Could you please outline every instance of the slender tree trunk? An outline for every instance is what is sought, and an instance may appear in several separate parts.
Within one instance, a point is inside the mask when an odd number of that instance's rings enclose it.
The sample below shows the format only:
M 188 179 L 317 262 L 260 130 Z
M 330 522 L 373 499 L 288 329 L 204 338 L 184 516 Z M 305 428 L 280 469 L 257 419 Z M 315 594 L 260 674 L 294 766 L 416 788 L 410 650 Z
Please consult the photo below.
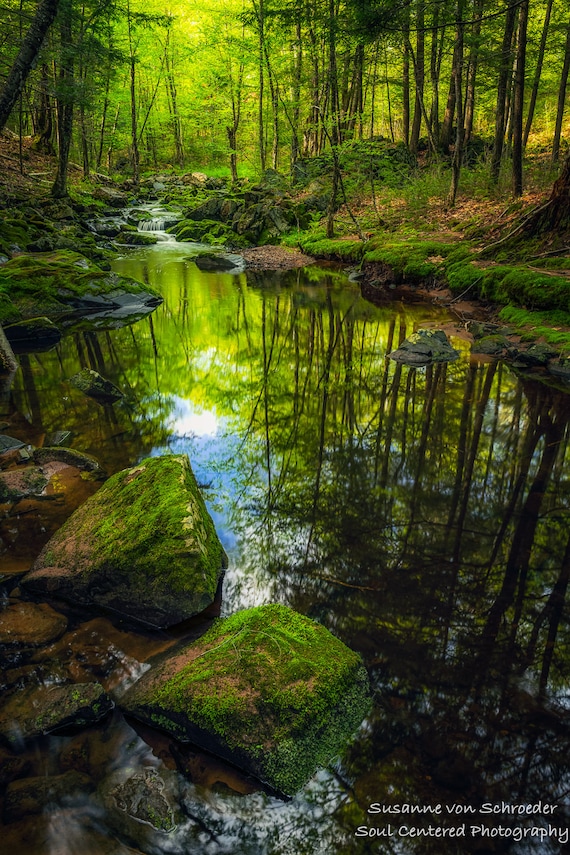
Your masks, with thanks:
M 415 77 L 415 88 L 416 86 L 414 111 L 410 141 L 410 149 L 413 153 L 417 152 L 421 128 L 422 114 L 422 107 L 424 95 L 425 69 L 425 4 L 424 0 L 417 0 L 416 11 L 416 53 L 414 65 Z
M 561 132 L 564 114 L 565 102 L 568 79 L 570 68 L 570 22 L 567 26 L 567 30 L 565 48 L 565 53 L 558 95 L 558 100 L 557 113 L 552 151 L 552 159 L 554 163 L 558 162 L 560 145 Z
M 328 27 L 328 59 L 329 63 L 328 72 L 328 78 L 330 97 L 330 110 L 332 129 L 331 136 L 333 145 L 337 145 L 341 141 L 340 122 L 340 110 L 337 67 L 336 44 L 336 32 L 337 26 L 335 0 L 329 0 L 328 11 L 329 18 Z
M 512 159 L 513 181 L 513 192 L 516 197 L 521 196 L 523 191 L 523 120 L 524 90 L 526 63 L 526 49 L 529 0 L 526 0 L 520 5 L 516 55 L 516 71 L 514 83 L 513 104 L 513 150 Z
M 41 0 L 36 10 L 35 15 L 23 41 L 17 56 L 8 74 L 0 94 L 0 132 L 3 130 L 12 110 L 19 98 L 30 71 L 33 67 L 46 35 L 55 18 L 60 0 Z
M 299 133 L 300 108 L 301 94 L 301 78 L 303 58 L 302 43 L 302 36 L 300 10 L 298 10 L 298 17 L 295 28 L 295 41 L 293 51 L 292 80 L 292 110 L 291 133 L 291 152 L 290 165 L 293 182 L 296 180 L 295 167 L 300 154 Z
M 403 28 L 404 46 L 402 77 L 402 124 L 403 138 L 407 147 L 410 143 L 410 47 L 409 43 L 410 31 L 410 19 L 409 6 L 405 6 L 405 15 Z
M 259 36 L 258 49 L 258 77 L 259 81 L 258 86 L 258 133 L 260 164 L 262 172 L 266 170 L 266 149 L 265 138 L 264 115 L 264 89 L 265 59 L 264 55 L 265 41 L 265 13 L 264 0 L 259 0 L 258 19 Z
M 516 4 L 511 4 L 510 0 L 506 0 L 507 6 L 497 89 L 497 98 L 495 116 L 495 132 L 491 166 L 491 177 L 495 183 L 499 177 L 504 142 L 506 122 L 506 106 L 509 78 L 512 69 L 511 48 L 517 9 Z
M 547 0 L 547 4 L 538 52 L 537 60 L 529 104 L 527 118 L 523 138 L 523 145 L 526 146 L 532 125 L 536 104 L 540 82 L 545 52 L 552 9 L 553 4 L 553 0 Z
M 34 149 L 45 154 L 52 155 L 55 153 L 52 139 L 53 129 L 53 113 L 52 100 L 50 97 L 50 88 L 49 71 L 47 63 L 43 63 L 41 67 L 41 78 L 39 96 L 39 107 L 36 125 L 36 137 L 33 145 Z
M 463 156 L 464 130 L 463 101 L 462 86 L 464 46 L 464 27 L 463 18 L 464 0 L 457 0 L 456 17 L 456 32 L 454 54 L 455 99 L 457 111 L 457 126 L 455 144 L 452 162 L 452 180 L 449 195 L 449 203 L 452 207 L 455 203 L 459 184 L 460 173 Z
M 57 97 L 58 158 L 58 169 L 51 193 L 54 198 L 63 198 L 67 196 L 67 173 L 73 126 L 74 98 L 74 61 L 72 39 L 72 0 L 60 0 L 60 38 L 61 54 L 58 83 L 59 91 Z
M 464 144 L 467 146 L 471 138 L 473 132 L 473 128 L 475 107 L 476 83 L 479 59 L 481 40 L 481 19 L 483 11 L 484 0 L 475 0 L 473 7 L 473 24 L 471 34 L 471 45 L 466 79 L 465 112 L 464 120 L 465 134 Z

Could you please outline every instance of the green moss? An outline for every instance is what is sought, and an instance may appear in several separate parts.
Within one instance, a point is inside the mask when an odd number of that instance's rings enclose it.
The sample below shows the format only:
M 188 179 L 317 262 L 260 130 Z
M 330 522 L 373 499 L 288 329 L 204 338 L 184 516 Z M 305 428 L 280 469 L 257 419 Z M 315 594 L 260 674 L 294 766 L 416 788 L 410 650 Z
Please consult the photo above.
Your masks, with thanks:
M 56 316 L 69 309 L 69 303 L 73 298 L 97 294 L 108 294 L 121 289 L 129 293 L 155 293 L 146 285 L 105 271 L 79 253 L 67 250 L 60 250 L 50 253 L 40 253 L 15 257 L 0 267 L 0 322 L 39 315 Z
M 534 341 L 540 338 L 563 352 L 570 352 L 570 312 L 558 311 L 531 312 L 514 306 L 507 306 L 501 310 L 499 315 L 502 320 L 515 326 L 516 333 L 520 335 L 524 341 Z
M 148 686 L 136 687 L 128 708 L 143 710 L 153 722 L 179 737 L 188 725 L 211 735 L 235 757 L 249 757 L 257 774 L 281 792 L 293 793 L 322 765 L 338 752 L 369 710 L 368 679 L 358 656 L 322 626 L 283 606 L 274 604 L 244 611 L 216 622 L 200 640 L 187 648 L 182 655 L 188 662 L 173 676 L 169 676 L 169 662 L 152 674 Z
M 99 491 L 84 503 L 56 533 L 23 584 L 40 591 L 49 581 L 52 567 L 58 567 L 57 582 L 51 589 L 78 602 L 98 603 L 157 626 L 172 625 L 201 611 L 213 602 L 222 569 L 226 559 L 186 456 L 172 456 L 143 460 L 139 465 L 115 474 L 105 482 Z

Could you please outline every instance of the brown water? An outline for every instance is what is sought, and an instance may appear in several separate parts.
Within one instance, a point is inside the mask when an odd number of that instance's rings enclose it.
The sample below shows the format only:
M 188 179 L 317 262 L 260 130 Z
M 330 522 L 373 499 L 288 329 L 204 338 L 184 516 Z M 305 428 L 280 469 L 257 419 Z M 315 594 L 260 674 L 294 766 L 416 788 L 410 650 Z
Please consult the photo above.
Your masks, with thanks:
M 373 307 L 342 272 L 318 268 L 268 275 L 200 273 L 191 261 L 189 244 L 163 244 L 117 260 L 115 269 L 158 286 L 166 300 L 151 316 L 128 328 L 71 332 L 55 351 L 26 358 L 13 386 L 5 431 L 37 445 L 50 430 L 71 430 L 75 448 L 94 454 L 109 473 L 149 455 L 187 452 L 230 560 L 218 608 L 224 613 L 278 600 L 320 621 L 363 656 L 375 690 L 375 710 L 337 764 L 321 772 L 289 803 L 270 797 L 232 768 L 124 720 L 118 711 L 101 725 L 76 734 L 46 737 L 0 758 L 3 767 L 20 762 L 17 778 L 49 782 L 70 771 L 81 773 L 39 807 L 4 807 L 3 837 L 9 853 L 177 853 L 267 855 L 352 853 L 557 853 L 567 851 L 570 740 L 567 589 L 570 572 L 568 435 L 569 395 L 530 379 L 518 380 L 504 364 L 470 361 L 465 342 L 453 340 L 463 354 L 456 363 L 414 370 L 387 360 L 385 355 L 417 326 L 445 324 L 449 317 L 429 305 Z M 46 649 L 6 650 L 5 688 L 17 681 L 98 680 L 111 690 L 138 677 L 151 655 L 200 630 L 199 620 L 168 634 L 145 633 L 102 616 L 69 611 L 65 636 Z M 60 519 L 49 515 L 40 501 L 3 519 L 0 558 L 4 572 L 26 569 Z M 83 365 L 91 365 L 126 391 L 127 403 L 103 407 L 72 389 L 67 379 Z M 168 803 L 169 829 L 161 831 L 137 816 L 136 797 L 125 797 L 125 786 Z M 80 499 L 60 487 L 60 517 Z

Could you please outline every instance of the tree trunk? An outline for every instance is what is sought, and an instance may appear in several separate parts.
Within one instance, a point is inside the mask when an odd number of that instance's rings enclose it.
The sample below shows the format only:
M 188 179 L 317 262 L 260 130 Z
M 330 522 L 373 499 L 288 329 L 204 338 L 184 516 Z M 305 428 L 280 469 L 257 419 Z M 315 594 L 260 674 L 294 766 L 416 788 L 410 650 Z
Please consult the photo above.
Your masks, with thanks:
M 421 128 L 425 75 L 425 32 L 424 28 L 425 20 L 425 9 L 424 0 L 417 0 L 416 19 L 416 26 L 417 30 L 416 39 L 416 54 L 414 66 L 415 74 L 415 102 L 412 126 L 410 140 L 410 149 L 413 153 L 417 152 Z
M 525 0 L 520 6 L 517 42 L 516 65 L 513 99 L 513 150 L 512 159 L 513 181 L 513 192 L 515 197 L 521 196 L 523 191 L 523 111 L 526 56 L 527 29 L 529 6 L 529 0 Z
M 72 0 L 61 0 L 60 15 L 60 32 L 61 54 L 58 85 L 57 104 L 58 154 L 58 169 L 51 193 L 54 198 L 65 198 L 67 194 L 67 173 L 73 126 L 74 96 L 74 48 L 72 44 Z
M 52 140 L 53 128 L 53 116 L 52 101 L 49 94 L 49 72 L 47 64 L 43 63 L 41 67 L 41 78 L 39 94 L 39 106 L 36 123 L 35 136 L 33 147 L 36 151 L 53 156 L 55 152 Z
M 548 0 L 545 15 L 538 52 L 537 63 L 534 76 L 523 139 L 523 145 L 526 146 L 532 124 L 536 103 L 540 81 L 551 15 L 553 0 Z
M 465 136 L 464 141 L 465 147 L 469 142 L 473 132 L 473 127 L 475 107 L 476 80 L 479 61 L 479 57 L 481 38 L 481 19 L 483 11 L 484 0 L 475 0 L 473 7 L 473 22 L 471 34 L 471 45 L 468 65 L 466 77 L 465 113 L 464 118 Z
M 406 6 L 404 25 L 404 48 L 402 78 L 402 126 L 404 143 L 408 146 L 410 141 L 410 53 L 409 44 L 410 26 L 409 7 Z
M 511 51 L 512 40 L 517 10 L 518 6 L 507 1 L 507 6 L 498 82 L 497 87 L 497 99 L 495 117 L 495 132 L 491 166 L 491 176 L 494 183 L 498 180 L 500 169 L 504 142 L 506 122 L 506 106 L 509 77 L 512 68 Z
M 552 159 L 554 163 L 558 162 L 559 154 L 561 132 L 564 113 L 566 92 L 570 67 L 570 22 L 567 26 L 567 32 L 565 48 L 565 54 L 559 89 L 558 96 L 558 100 L 557 113 L 553 143 L 552 154 Z
M 454 152 L 452 162 L 452 178 L 448 201 L 451 207 L 455 204 L 463 155 L 464 127 L 462 82 L 463 74 L 464 40 L 463 6 L 464 0 L 457 0 L 456 19 L 456 34 L 454 52 L 454 67 L 455 99 L 457 111 L 457 127 Z
M 41 0 L 38 6 L 32 23 L 23 41 L 17 56 L 8 74 L 0 95 L 0 132 L 3 130 L 13 108 L 20 96 L 27 78 L 35 62 L 47 32 L 54 20 L 58 10 L 59 0 Z

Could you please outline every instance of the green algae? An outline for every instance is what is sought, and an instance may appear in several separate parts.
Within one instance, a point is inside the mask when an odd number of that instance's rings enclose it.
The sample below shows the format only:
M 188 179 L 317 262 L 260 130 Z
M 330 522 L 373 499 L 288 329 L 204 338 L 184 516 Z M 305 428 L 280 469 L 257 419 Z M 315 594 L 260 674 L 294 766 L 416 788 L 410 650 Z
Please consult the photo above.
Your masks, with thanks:
M 247 610 L 216 622 L 203 637 L 176 655 L 174 667 L 169 659 L 140 681 L 124 699 L 127 709 L 136 716 L 169 732 L 179 739 L 206 741 L 207 747 L 239 765 L 243 765 L 275 789 L 292 795 L 323 765 L 336 755 L 367 714 L 370 704 L 367 675 L 358 656 L 322 626 L 284 606 L 274 604 Z

